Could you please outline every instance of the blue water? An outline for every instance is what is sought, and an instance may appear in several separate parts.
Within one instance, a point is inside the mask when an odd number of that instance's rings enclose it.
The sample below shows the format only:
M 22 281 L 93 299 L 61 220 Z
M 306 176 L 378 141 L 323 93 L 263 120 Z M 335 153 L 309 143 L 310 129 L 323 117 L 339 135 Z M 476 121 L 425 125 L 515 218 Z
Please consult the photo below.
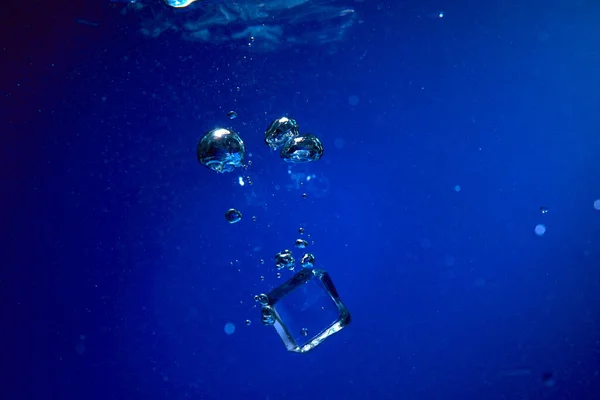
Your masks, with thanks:
M 551 399 L 596 400 L 600 392 L 600 212 L 593 207 L 600 194 L 600 4 L 596 1 L 347 1 L 339 6 L 350 11 L 332 19 L 308 12 L 293 26 L 289 9 L 263 23 L 286 17 L 284 29 L 254 43 L 247 36 L 234 40 L 229 36 L 248 25 L 244 22 L 214 27 L 212 41 L 191 41 L 179 30 L 168 30 L 153 38 L 141 35 L 142 17 L 123 10 L 127 3 L 91 2 L 54 6 L 46 2 L 17 4 L 2 26 L 0 93 L 2 201 L 0 224 L 4 254 L 0 275 L 2 302 L 2 399 L 137 399 L 360 400 L 387 399 L 476 400 Z M 274 254 L 293 245 L 303 226 L 318 267 L 327 269 L 352 316 L 351 324 L 306 355 L 288 353 L 272 328 L 262 326 L 253 297 L 292 276 L 288 270 L 275 277 Z M 287 114 L 297 119 L 302 130 L 319 136 L 326 150 L 321 161 L 291 168 L 263 143 L 264 130 L 273 119 Z M 195 153 L 198 138 L 217 125 L 232 128 L 245 140 L 250 167 L 237 173 L 217 174 L 198 164 Z M 228 224 L 223 214 L 231 207 L 244 213 L 238 224 Z M 181 23 L 195 12 L 177 13 L 159 11 Z M 219 5 L 207 3 L 204 15 L 217 15 Z M 314 182 L 298 186 L 298 177 L 314 176 Z M 252 185 L 239 186 L 238 176 L 251 177 Z M 542 236 L 535 234 L 538 223 L 547 228 Z

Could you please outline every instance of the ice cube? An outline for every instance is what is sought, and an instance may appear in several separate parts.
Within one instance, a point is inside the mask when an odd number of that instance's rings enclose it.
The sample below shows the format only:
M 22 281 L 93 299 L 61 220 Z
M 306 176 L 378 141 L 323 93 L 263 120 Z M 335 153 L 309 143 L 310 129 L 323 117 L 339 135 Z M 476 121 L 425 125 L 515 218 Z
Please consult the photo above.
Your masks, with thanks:
M 279 335 L 288 351 L 300 353 L 308 352 L 316 347 L 329 337 L 342 329 L 350 323 L 350 313 L 341 300 L 328 273 L 322 269 L 304 268 L 287 281 L 267 294 L 265 301 L 261 303 L 262 320 L 265 325 L 272 325 Z

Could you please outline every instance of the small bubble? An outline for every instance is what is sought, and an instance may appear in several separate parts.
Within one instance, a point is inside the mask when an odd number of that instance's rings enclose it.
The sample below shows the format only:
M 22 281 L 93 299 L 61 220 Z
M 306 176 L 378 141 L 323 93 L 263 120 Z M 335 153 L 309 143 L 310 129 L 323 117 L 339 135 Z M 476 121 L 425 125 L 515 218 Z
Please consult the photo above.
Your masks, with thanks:
M 599 210 L 600 212 L 600 199 L 598 199 L 594 201 L 593 205 L 595 210 Z
M 260 280 L 263 281 L 264 281 L 265 277 L 264 276 L 260 276 Z
M 302 197 L 306 199 L 308 197 L 307 193 L 302 193 Z
M 247 319 L 246 321 L 245 319 L 245 325 L 250 326 L 251 325 L 251 321 Z
M 458 193 L 458 191 L 459 193 L 462 189 L 460 185 L 455 185 L 454 187 L 454 191 Z
M 304 336 L 308 336 L 308 329 L 306 328 L 302 328 L 301 330 L 301 334 Z
M 239 211 L 235 209 L 231 208 L 225 213 L 225 217 L 227 221 L 231 224 L 233 224 L 239 222 L 242 218 L 242 213 Z
M 306 240 L 302 239 L 297 239 L 295 242 L 296 247 L 300 248 L 302 249 L 307 247 L 308 246 L 308 242 Z
M 542 214 L 546 214 L 548 211 L 547 207 L 543 206 L 540 207 L 540 211 Z
M 255 222 L 257 221 L 257 217 L 256 216 L 252 216 L 252 221 Z
M 270 326 L 274 325 L 275 319 L 273 313 L 269 308 L 265 307 L 261 309 L 261 321 L 263 325 Z
M 259 303 L 262 305 L 267 305 L 269 300 L 268 301 L 268 296 L 265 294 L 259 294 L 254 296 L 254 301 Z
M 314 255 L 310 253 L 305 253 L 301 259 L 300 263 L 303 268 L 312 268 L 314 265 L 315 261 L 315 257 Z
M 295 260 L 293 256 L 291 251 L 287 249 L 275 255 L 276 267 L 278 270 L 280 269 L 293 267 L 295 263 Z
M 302 227 L 301 226 L 298 230 L 299 235 L 300 234 L 303 234 L 305 231 L 306 230 Z
M 238 116 L 236 112 L 234 111 L 230 111 L 227 113 L 227 117 L 231 120 L 235 119 Z
M 279 278 L 277 279 L 281 278 L 281 273 L 277 272 L 276 274 L 276 278 Z
M 259 262 L 260 264 L 264 264 L 264 259 L 260 259 Z

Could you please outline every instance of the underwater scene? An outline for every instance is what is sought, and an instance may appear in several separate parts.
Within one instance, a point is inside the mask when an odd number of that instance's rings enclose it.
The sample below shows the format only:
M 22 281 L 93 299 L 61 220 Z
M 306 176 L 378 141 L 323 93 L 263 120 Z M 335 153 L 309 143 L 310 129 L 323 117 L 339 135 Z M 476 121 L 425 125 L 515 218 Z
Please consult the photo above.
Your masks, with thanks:
M 600 5 L 599 1 L 349 0 L 88 0 L 76 2 L 8 2 L 2 15 L 0 94 L 2 200 L 0 223 L 5 258 L 1 264 L 3 400 L 600 400 Z

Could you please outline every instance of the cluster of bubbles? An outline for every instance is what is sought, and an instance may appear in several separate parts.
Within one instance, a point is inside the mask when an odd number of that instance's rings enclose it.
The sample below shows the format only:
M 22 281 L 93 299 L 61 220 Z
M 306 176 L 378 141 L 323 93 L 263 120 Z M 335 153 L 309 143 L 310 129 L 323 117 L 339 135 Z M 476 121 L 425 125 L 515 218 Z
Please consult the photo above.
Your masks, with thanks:
M 254 296 L 254 301 L 260 305 L 262 309 L 261 314 L 261 321 L 263 325 L 269 326 L 274 324 L 275 318 L 272 311 L 267 307 L 269 304 L 269 299 L 266 294 L 262 293 Z
M 295 260 L 291 251 L 286 249 L 280 252 L 275 255 L 276 268 L 279 270 L 286 268 L 290 270 L 295 270 Z
M 274 120 L 265 131 L 265 143 L 274 150 L 280 150 L 280 157 L 285 161 L 291 163 L 305 163 L 319 160 L 323 154 L 323 146 L 319 138 L 310 133 L 300 134 L 298 123 L 293 118 L 281 117 Z M 218 173 L 232 172 L 235 168 L 243 167 L 246 150 L 245 144 L 239 135 L 231 129 L 223 128 L 215 128 L 205 133 L 199 141 L 197 147 L 197 158 L 199 163 Z M 229 111 L 226 116 L 231 120 L 237 118 L 237 112 Z
M 261 311 L 261 320 L 262 324 L 266 326 L 270 326 L 274 325 L 275 321 L 275 317 L 271 309 L 266 307 L 263 307 Z
M 299 125 L 293 118 L 281 117 L 274 120 L 269 126 L 265 132 L 264 142 L 273 150 L 280 150 L 280 156 L 284 161 L 292 163 L 305 163 L 319 160 L 323 154 L 323 146 L 319 138 L 310 133 L 300 134 Z
M 291 250 L 285 249 L 275 255 L 275 263 L 277 270 L 281 270 L 286 268 L 291 271 L 295 270 L 295 259 L 293 255 Z M 304 268 L 310 268 L 314 267 L 315 261 L 315 256 L 311 253 L 304 253 L 300 260 L 300 265 Z M 300 249 L 304 249 L 308 246 L 308 242 L 304 239 L 300 238 L 295 241 L 296 247 Z M 303 227 L 298 230 L 302 234 L 304 231 Z

